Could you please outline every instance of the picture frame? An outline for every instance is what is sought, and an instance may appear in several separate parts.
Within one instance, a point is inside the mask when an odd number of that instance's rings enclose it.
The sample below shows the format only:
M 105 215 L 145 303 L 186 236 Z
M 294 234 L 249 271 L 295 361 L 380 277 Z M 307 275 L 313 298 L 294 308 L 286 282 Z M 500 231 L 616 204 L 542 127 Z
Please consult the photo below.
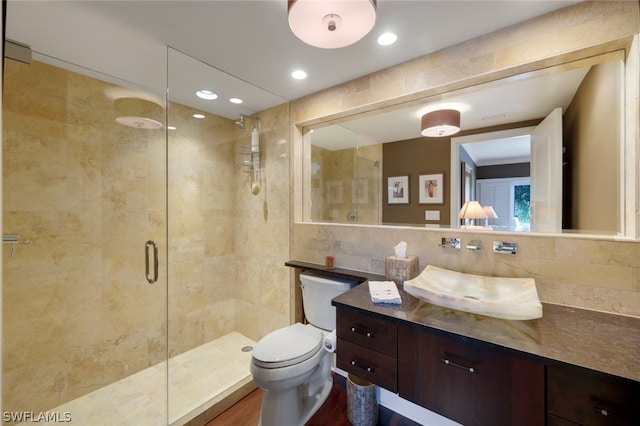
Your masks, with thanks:
M 444 204 L 444 173 L 436 173 L 432 174 L 419 175 L 419 204 Z
M 409 176 L 402 176 L 388 177 L 388 204 L 409 204 Z

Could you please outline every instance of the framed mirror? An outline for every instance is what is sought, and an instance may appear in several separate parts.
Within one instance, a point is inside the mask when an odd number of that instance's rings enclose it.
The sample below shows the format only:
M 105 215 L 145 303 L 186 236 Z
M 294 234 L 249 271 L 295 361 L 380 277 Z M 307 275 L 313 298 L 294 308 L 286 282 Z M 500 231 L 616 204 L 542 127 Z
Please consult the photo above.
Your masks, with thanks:
M 309 201 L 303 212 L 304 220 L 313 222 L 430 227 L 443 228 L 471 226 L 486 230 L 547 233 L 579 233 L 616 236 L 625 235 L 624 120 L 624 53 L 620 51 L 513 76 L 402 105 L 304 129 L 305 153 L 304 174 L 309 183 Z M 420 119 L 425 113 L 439 109 L 455 109 L 461 112 L 460 133 L 445 137 L 425 137 L 420 134 Z M 467 219 L 459 217 L 464 201 L 479 201 L 484 207 L 491 206 L 494 212 L 485 218 Z M 423 203 L 426 186 L 426 177 L 442 174 L 439 203 Z M 390 199 L 388 180 L 406 176 L 407 196 L 401 204 Z

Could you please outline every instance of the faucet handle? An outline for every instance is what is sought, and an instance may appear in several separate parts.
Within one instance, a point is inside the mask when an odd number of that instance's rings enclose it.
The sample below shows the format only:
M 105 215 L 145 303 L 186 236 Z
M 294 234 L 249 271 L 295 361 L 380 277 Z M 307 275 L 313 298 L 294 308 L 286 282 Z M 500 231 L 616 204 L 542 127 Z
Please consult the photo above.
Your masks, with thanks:
M 511 242 L 497 241 L 493 241 L 493 252 L 495 253 L 510 254 L 514 254 L 514 256 L 517 252 L 517 243 Z
M 445 248 L 449 248 L 460 249 L 461 247 L 461 242 L 459 238 L 450 238 L 442 237 L 441 240 L 441 244 L 439 244 L 439 246 Z

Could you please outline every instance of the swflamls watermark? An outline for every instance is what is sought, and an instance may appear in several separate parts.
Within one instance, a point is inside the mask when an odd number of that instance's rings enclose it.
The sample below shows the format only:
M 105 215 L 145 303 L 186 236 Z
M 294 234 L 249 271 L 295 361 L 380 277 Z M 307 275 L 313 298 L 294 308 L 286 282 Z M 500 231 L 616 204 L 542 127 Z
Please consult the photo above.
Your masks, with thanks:
M 15 411 L 6 411 L 2 413 L 2 418 L 4 422 L 9 423 L 36 422 L 44 422 L 67 423 L 72 421 L 72 416 L 70 412 L 57 412 L 51 411 L 45 412 Z

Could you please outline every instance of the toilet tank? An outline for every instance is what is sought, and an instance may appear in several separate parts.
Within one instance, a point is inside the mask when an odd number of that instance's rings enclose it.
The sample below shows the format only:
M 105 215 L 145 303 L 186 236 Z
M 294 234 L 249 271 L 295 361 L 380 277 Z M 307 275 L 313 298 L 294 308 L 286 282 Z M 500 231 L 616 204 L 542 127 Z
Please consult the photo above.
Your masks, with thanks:
M 335 297 L 345 292 L 359 283 L 357 279 L 332 275 L 323 275 L 319 273 L 306 271 L 300 275 L 304 312 L 308 322 L 319 328 L 330 331 L 336 328 L 336 316 L 335 307 L 331 305 L 331 300 Z

